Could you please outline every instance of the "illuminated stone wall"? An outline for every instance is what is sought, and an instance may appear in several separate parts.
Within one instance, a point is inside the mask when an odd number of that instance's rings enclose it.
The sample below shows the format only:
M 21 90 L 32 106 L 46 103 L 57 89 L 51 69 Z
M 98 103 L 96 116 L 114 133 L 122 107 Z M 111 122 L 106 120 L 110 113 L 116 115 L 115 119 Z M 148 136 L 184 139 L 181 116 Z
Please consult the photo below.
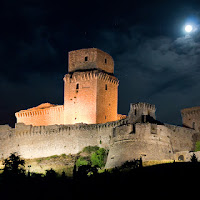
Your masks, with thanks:
M 101 73 L 98 75 L 97 84 L 97 114 L 96 112 L 97 123 L 103 123 L 111 121 L 116 121 L 118 117 L 117 113 L 118 101 L 118 80 L 113 76 Z
M 70 73 L 76 71 L 92 69 L 100 69 L 106 72 L 113 74 L 114 72 L 114 62 L 111 56 L 105 52 L 102 51 L 96 48 L 90 48 L 88 49 L 82 49 L 69 52 L 68 60 L 69 60 L 68 68 L 68 72 Z
M 69 74 L 65 75 L 64 80 L 65 84 L 64 91 L 64 123 L 66 124 L 85 123 L 89 124 L 104 123 L 111 121 L 116 121 L 118 118 L 117 112 L 118 100 L 118 81 L 115 77 L 102 72 L 98 70 L 92 70 L 94 71 L 80 72 L 75 72 L 71 75 Z
M 64 122 L 64 109 L 62 105 L 53 105 L 48 103 L 44 103 L 36 107 L 26 110 L 22 110 L 16 113 L 15 114 L 15 115 L 17 119 L 17 123 L 23 123 L 27 125 L 40 126 L 44 126 L 56 124 L 63 124 Z
M 109 149 L 106 167 L 108 168 L 118 166 L 124 162 L 133 160 L 142 157 L 143 161 L 154 160 L 163 160 L 176 159 L 178 152 L 189 151 L 194 151 L 196 140 L 200 138 L 199 134 L 194 130 L 167 124 L 163 125 L 160 125 L 148 123 L 129 123 L 128 118 L 122 120 L 100 124 L 90 124 L 62 125 L 40 126 L 25 125 L 21 123 L 16 124 L 16 128 L 12 128 L 7 125 L 0 126 L 0 158 L 6 158 L 11 152 L 18 152 L 23 158 L 34 158 L 65 154 L 73 154 L 77 153 L 87 146 L 97 146 Z
M 0 158 L 5 157 L 3 158 L 9 157 L 10 153 L 17 152 L 24 158 L 32 158 L 45 157 L 54 155 L 67 154 L 75 154 L 82 150 L 86 146 L 97 146 L 109 149 L 109 144 L 111 139 L 113 128 L 120 125 L 124 123 L 124 120 L 119 120 L 119 121 L 104 123 L 106 124 L 94 124 L 88 125 L 84 124 L 70 125 L 59 125 L 43 126 L 39 126 L 25 125 L 21 123 L 16 124 L 16 128 L 12 128 L 7 125 L 0 125 Z
M 135 159 L 139 159 L 141 156 L 143 161 L 158 160 L 172 160 L 176 159 L 177 152 L 182 151 L 190 151 L 194 150 L 195 146 L 195 141 L 193 136 L 197 133 L 193 130 L 182 127 L 175 126 L 171 125 L 159 125 L 147 123 L 137 123 L 134 128 L 134 124 L 129 124 L 115 128 L 113 137 L 110 143 L 110 148 L 108 157 L 106 165 L 106 168 L 111 168 L 117 166 L 119 166 L 123 163 L 127 161 L 131 161 Z
M 75 72 L 72 76 L 68 74 L 64 76 L 64 84 L 65 82 L 64 91 L 64 123 L 67 124 L 83 123 L 92 124 L 96 124 L 96 103 L 97 95 L 96 91 L 97 85 L 97 74 L 89 71 L 90 72 Z
M 65 75 L 64 79 L 64 105 L 57 106 L 47 103 L 45 103 L 33 108 L 19 111 L 15 115 L 17 119 L 17 123 L 23 123 L 27 125 L 41 126 L 45 125 L 45 126 L 57 124 L 75 124 L 79 123 L 94 124 L 105 123 L 111 121 L 115 121 L 125 117 L 117 114 L 118 102 L 118 86 L 119 82 L 117 78 L 113 75 L 114 71 L 114 61 L 110 55 L 96 48 L 91 48 L 89 49 L 83 49 L 69 52 L 68 74 Z

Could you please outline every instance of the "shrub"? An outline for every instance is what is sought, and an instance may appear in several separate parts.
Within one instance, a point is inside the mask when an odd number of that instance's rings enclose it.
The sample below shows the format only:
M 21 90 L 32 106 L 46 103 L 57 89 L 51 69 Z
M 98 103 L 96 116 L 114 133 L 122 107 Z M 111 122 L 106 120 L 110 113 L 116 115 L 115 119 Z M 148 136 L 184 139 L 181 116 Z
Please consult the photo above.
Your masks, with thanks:
M 200 141 L 197 141 L 195 145 L 195 151 L 200 151 Z
M 79 157 L 76 162 L 76 166 L 79 167 L 84 165 L 88 165 L 90 163 L 88 161 L 83 158 L 85 157 Z
M 99 148 L 96 152 L 92 153 L 91 157 L 91 161 L 93 166 L 97 166 L 101 168 L 105 166 L 105 158 L 107 154 L 105 149 L 103 148 Z

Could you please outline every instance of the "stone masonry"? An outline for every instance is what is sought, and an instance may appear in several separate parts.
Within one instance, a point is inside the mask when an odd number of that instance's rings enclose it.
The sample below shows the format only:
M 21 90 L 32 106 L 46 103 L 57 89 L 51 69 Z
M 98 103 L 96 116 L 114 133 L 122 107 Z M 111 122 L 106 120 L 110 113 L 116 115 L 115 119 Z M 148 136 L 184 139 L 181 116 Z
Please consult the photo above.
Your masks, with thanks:
M 64 78 L 64 105 L 56 105 L 48 103 L 44 103 L 36 107 L 14 113 L 18 121 L 13 129 L 7 125 L 0 125 L 0 158 L 4 158 L 9 157 L 10 153 L 17 152 L 24 158 L 36 158 L 64 154 L 73 154 L 77 153 L 87 146 L 98 146 L 110 150 L 107 159 L 106 168 L 111 168 L 120 165 L 125 162 L 142 157 L 143 161 L 158 160 L 170 160 L 179 159 L 188 161 L 191 152 L 195 150 L 196 142 L 200 141 L 199 125 L 200 111 L 200 107 L 188 108 L 181 111 L 183 122 L 183 127 L 173 125 L 165 124 L 157 120 L 155 112 L 156 110 L 155 105 L 140 102 L 130 105 L 130 110 L 127 116 L 123 115 L 117 114 L 118 98 L 118 79 L 113 75 L 114 71 L 114 61 L 110 55 L 96 48 L 84 49 L 69 52 L 69 60 L 68 73 Z M 200 156 L 198 151 L 196 157 Z

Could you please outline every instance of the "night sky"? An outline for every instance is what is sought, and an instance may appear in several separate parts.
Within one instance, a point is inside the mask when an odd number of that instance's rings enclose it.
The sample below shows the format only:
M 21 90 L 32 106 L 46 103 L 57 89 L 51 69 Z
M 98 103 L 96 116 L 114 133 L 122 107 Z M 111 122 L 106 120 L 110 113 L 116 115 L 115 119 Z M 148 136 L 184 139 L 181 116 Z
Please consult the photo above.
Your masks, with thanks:
M 149 0 L 113 1 L 74 1 L 26 0 L 5 0 L 0 2 L 0 119 L 0 124 L 9 124 L 13 126 L 15 122 L 14 112 L 36 106 L 45 102 L 56 104 L 63 104 L 63 77 L 67 73 L 68 57 L 68 51 L 93 47 L 98 48 L 110 54 L 115 62 L 115 76 L 120 80 L 119 93 L 118 114 L 128 114 L 130 103 L 145 102 L 155 104 L 157 109 L 157 119 L 163 122 L 181 125 L 180 109 L 200 105 L 200 24 L 200 1 L 168 0 L 153 1 Z M 187 36 L 183 29 L 188 22 L 196 26 L 196 31 Z

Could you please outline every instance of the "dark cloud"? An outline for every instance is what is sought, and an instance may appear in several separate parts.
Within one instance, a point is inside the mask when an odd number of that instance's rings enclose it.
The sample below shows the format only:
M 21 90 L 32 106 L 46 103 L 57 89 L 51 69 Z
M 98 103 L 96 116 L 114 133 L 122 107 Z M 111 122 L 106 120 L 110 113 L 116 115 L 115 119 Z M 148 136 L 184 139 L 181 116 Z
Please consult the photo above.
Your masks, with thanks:
M 150 1 L 144 0 L 136 1 L 101 1 L 95 2 L 87 1 L 55 1 L 38 0 L 22 1 L 6 0 L 0 2 L 0 19 L 1 23 L 0 40 L 0 90 L 1 94 L 0 107 L 0 124 L 9 123 L 13 125 L 15 120 L 14 112 L 46 102 L 63 104 L 63 77 L 67 70 L 67 57 L 68 51 L 90 47 L 97 47 L 111 54 L 115 61 L 115 75 L 120 79 L 119 94 L 119 113 L 128 114 L 129 104 L 140 101 L 156 104 L 158 118 L 164 122 L 181 124 L 180 109 L 191 106 L 199 105 L 200 96 L 197 92 L 200 88 L 199 80 L 200 74 L 199 62 L 200 42 L 200 35 L 198 31 L 190 37 L 185 37 L 182 31 L 182 26 L 191 19 L 199 24 L 199 15 L 200 7 L 197 1 Z
M 139 101 L 145 101 L 156 104 L 158 108 L 158 117 L 162 120 L 171 123 L 176 123 L 181 124 L 180 109 L 189 106 L 199 105 L 199 100 L 200 96 L 197 91 L 199 90 L 200 86 L 199 82 L 200 72 L 199 73 L 200 66 L 199 62 L 200 56 L 199 51 L 200 43 L 192 38 L 183 36 L 174 40 L 168 37 L 156 37 L 152 38 L 142 37 L 142 39 L 135 37 L 136 34 L 133 30 L 132 37 L 128 37 L 122 36 L 124 43 L 122 44 L 127 44 L 126 47 L 122 47 L 123 51 L 118 53 L 117 57 L 115 58 L 117 67 L 119 66 L 119 77 L 121 81 L 120 90 L 121 94 L 119 98 L 121 102 L 126 102 L 126 104 Z M 128 110 L 128 105 L 121 105 L 118 110 Z M 117 43 L 116 46 L 112 46 L 113 49 L 117 49 Z M 121 98 L 127 97 L 126 100 Z M 110 45 L 114 45 L 112 41 Z M 103 35 L 109 35 L 108 33 Z

